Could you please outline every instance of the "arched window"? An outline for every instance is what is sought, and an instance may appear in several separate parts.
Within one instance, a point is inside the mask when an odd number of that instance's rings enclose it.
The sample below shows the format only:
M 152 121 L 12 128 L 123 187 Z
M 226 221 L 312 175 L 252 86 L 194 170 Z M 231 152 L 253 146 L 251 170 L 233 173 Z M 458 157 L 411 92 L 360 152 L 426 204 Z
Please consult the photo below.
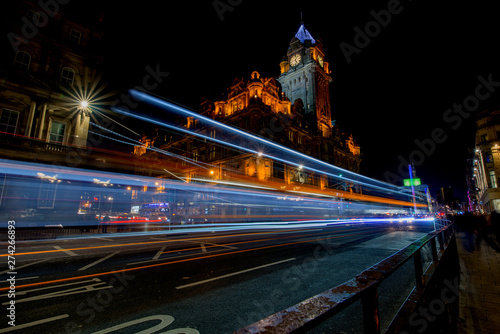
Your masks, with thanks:
M 20 52 L 17 52 L 14 63 L 14 66 L 22 70 L 29 70 L 30 63 L 31 61 L 31 57 L 28 53 L 23 51 L 18 51 Z
M 75 74 L 74 70 L 68 67 L 64 67 L 61 72 L 61 77 L 60 81 L 62 85 L 69 86 L 73 85 Z

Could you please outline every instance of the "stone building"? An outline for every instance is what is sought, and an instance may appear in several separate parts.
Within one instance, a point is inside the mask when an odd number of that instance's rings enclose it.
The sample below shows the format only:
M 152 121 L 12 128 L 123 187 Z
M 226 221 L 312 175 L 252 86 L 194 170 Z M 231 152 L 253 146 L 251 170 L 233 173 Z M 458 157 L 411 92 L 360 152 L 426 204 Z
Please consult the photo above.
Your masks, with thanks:
M 322 42 L 313 38 L 302 23 L 289 45 L 288 50 L 280 64 L 281 73 L 278 78 L 265 78 L 257 71 L 252 72 L 247 80 L 236 78 L 228 89 L 225 98 L 217 101 L 202 99 L 199 113 L 217 121 L 270 140 L 281 145 L 339 167 L 358 173 L 361 161 L 360 148 L 355 142 L 352 135 L 342 133 L 332 120 L 329 87 L 331 81 L 329 65 L 326 61 Z M 174 175 L 192 181 L 214 178 L 220 180 L 239 177 L 246 180 L 273 181 L 288 184 L 301 184 L 324 188 L 337 186 L 346 189 L 346 185 L 301 169 L 296 166 L 287 166 L 280 162 L 261 155 L 234 150 L 223 145 L 183 134 L 176 136 L 157 129 L 155 134 L 147 138 L 143 138 L 144 147 L 136 146 L 135 153 L 141 156 L 146 163 L 158 170 L 149 175 L 154 176 L 161 174 L 168 178 Z M 215 138 L 216 130 L 207 126 L 202 126 L 194 117 L 189 117 L 183 121 L 183 127 L 210 138 Z M 157 152 L 146 151 L 145 146 L 153 146 L 180 158 L 166 158 Z M 228 133 L 223 141 L 230 142 L 237 139 Z M 159 167 L 168 164 L 167 168 Z M 168 169 L 168 174 L 162 171 Z
M 102 48 L 103 44 L 102 16 L 85 18 L 85 23 L 62 13 L 66 9 L 63 5 L 39 7 L 42 2 L 28 1 L 9 1 L 3 5 L 2 33 L 0 39 L 3 51 L 0 56 L 0 135 L 2 142 L 0 149 L 0 157 L 5 158 L 51 163 L 56 162 L 65 164 L 72 157 L 68 155 L 68 148 L 86 148 L 91 110 L 87 104 L 84 92 L 99 75 L 103 61 Z
M 476 130 L 474 156 L 471 162 L 472 172 L 472 177 L 469 181 L 469 197 L 473 204 L 479 204 L 480 209 L 484 212 L 489 213 L 493 211 L 500 212 L 500 188 L 499 184 L 500 180 L 500 110 L 492 111 L 487 110 L 478 114 L 476 122 Z

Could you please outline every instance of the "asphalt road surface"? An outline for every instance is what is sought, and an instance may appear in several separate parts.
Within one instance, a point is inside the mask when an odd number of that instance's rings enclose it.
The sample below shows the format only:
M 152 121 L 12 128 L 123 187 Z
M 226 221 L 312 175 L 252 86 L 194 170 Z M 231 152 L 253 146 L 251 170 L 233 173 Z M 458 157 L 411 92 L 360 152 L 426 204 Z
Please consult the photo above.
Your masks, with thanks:
M 14 256 L 15 264 L 11 271 L 8 266 L 8 243 L 2 242 L 2 265 L 0 269 L 1 306 L 0 333 L 118 333 L 213 334 L 229 333 L 349 280 L 367 268 L 389 256 L 432 230 L 432 225 L 417 229 L 389 227 L 385 225 L 352 224 L 322 228 L 279 231 L 259 230 L 220 233 L 129 235 L 101 234 L 90 237 L 40 241 L 17 241 Z M 387 326 L 391 314 L 397 310 L 410 291 L 414 281 L 411 263 L 394 274 L 380 289 L 380 312 L 382 316 L 382 327 Z M 362 327 L 360 307 L 356 304 L 313 331 L 317 333 L 358 333 Z

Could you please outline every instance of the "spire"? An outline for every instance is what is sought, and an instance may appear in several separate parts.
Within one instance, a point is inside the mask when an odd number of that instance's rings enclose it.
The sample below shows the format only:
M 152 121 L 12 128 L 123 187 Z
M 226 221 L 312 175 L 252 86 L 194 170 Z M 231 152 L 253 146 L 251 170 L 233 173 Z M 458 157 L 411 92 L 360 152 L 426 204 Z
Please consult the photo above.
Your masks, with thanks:
M 301 21 L 299 29 L 295 35 L 295 37 L 299 39 L 303 44 L 305 40 L 310 40 L 312 44 L 315 44 L 316 42 L 315 40 L 309 32 L 305 27 L 304 24 L 303 15 L 302 8 L 300 12 L 301 14 Z

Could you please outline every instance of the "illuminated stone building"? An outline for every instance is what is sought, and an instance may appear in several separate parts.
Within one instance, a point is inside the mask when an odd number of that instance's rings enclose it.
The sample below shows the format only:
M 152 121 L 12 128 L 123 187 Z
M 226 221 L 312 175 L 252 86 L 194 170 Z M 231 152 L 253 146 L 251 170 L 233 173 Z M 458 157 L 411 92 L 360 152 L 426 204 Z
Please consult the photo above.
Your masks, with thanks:
M 2 50 L 0 56 L 0 159 L 33 162 L 57 166 L 86 167 L 111 170 L 109 162 L 116 158 L 107 153 L 99 153 L 95 143 L 93 148 L 88 145 L 92 138 L 89 134 L 90 119 L 95 107 L 100 104 L 89 99 L 87 106 L 81 105 L 86 93 L 90 92 L 102 70 L 103 60 L 103 16 L 70 15 L 63 4 L 46 6 L 49 2 L 17 0 L 2 3 L 0 43 Z M 38 173 L 36 180 L 25 190 L 0 171 L 0 215 L 8 213 L 17 217 L 20 212 L 42 214 L 54 220 L 69 219 L 78 212 L 89 213 L 91 195 L 103 198 L 113 190 L 111 185 L 96 193 L 68 191 L 68 182 L 61 183 L 61 173 Z M 123 202 L 131 196 L 125 192 L 114 197 Z M 109 208 L 110 203 L 105 203 L 99 208 L 104 210 Z M 114 210 L 119 210 L 115 202 Z M 97 83 L 97 91 L 101 83 Z
M 494 111 L 485 111 L 478 114 L 476 122 L 476 134 L 474 156 L 471 162 L 472 172 L 472 176 L 469 180 L 469 201 L 478 203 L 481 211 L 488 213 L 495 211 L 500 212 L 500 129 L 500 110 Z
M 3 51 L 0 55 L 0 132 L 2 143 L 0 150 L 0 157 L 13 159 L 52 163 L 55 162 L 67 164 L 69 147 L 79 148 L 87 146 L 90 115 L 90 109 L 81 107 L 78 100 L 71 99 L 67 91 L 77 91 L 79 86 L 98 76 L 103 61 L 102 50 L 102 17 L 86 18 L 85 22 L 76 21 L 62 13 L 64 6 L 42 8 L 35 1 L 9 1 L 4 4 L 0 42 Z
M 307 155 L 354 172 L 358 172 L 361 160 L 360 149 L 351 135 L 341 133 L 338 126 L 332 123 L 329 87 L 331 80 L 329 66 L 320 40 L 316 41 L 301 23 L 299 30 L 291 41 L 287 52 L 280 64 L 281 73 L 278 78 L 265 78 L 257 71 L 252 72 L 247 80 L 236 78 L 228 89 L 226 97 L 219 101 L 202 100 L 200 114 L 220 122 L 257 135 Z M 292 184 L 300 184 L 323 188 L 328 187 L 349 187 L 343 184 L 301 169 L 296 166 L 287 166 L 262 155 L 237 151 L 211 141 L 185 135 L 173 136 L 159 130 L 150 138 L 143 138 L 144 146 L 154 146 L 168 152 L 179 155 L 181 159 L 167 158 L 156 152 L 146 151 L 144 147 L 136 146 L 135 153 L 156 167 L 157 171 L 149 175 L 156 176 L 160 174 L 168 178 L 173 174 L 184 178 L 188 181 L 211 179 L 221 180 L 240 177 L 245 179 Z M 198 123 L 195 118 L 189 118 L 184 121 L 184 127 L 214 139 L 216 130 Z M 162 160 L 171 162 L 168 168 L 168 174 L 158 167 Z M 229 142 L 236 140 L 230 134 L 223 140 Z

